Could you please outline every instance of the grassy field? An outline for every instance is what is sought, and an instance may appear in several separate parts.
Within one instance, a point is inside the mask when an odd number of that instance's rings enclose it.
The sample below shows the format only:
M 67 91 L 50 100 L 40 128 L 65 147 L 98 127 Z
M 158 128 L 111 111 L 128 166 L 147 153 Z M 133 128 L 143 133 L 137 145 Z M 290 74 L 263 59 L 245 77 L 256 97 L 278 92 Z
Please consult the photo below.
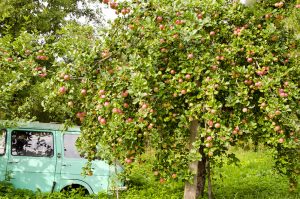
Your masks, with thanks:
M 216 199 L 300 199 L 300 187 L 293 193 L 289 193 L 288 188 L 288 183 L 287 178 L 278 174 L 272 169 L 273 161 L 270 152 L 264 150 L 260 150 L 257 152 L 238 150 L 234 150 L 234 152 L 241 161 L 239 166 L 229 165 L 214 170 L 213 181 L 213 191 Z M 121 194 L 120 199 L 181 199 L 183 196 L 183 192 L 184 184 L 181 182 L 172 182 L 161 184 L 155 181 L 151 171 L 151 164 L 147 164 L 143 165 L 135 165 L 133 174 L 130 176 L 134 185 L 127 191 Z M 4 191 L 5 187 L 4 188 L 0 186 L 0 199 L 23 198 L 87 198 L 117 198 L 114 196 L 108 196 L 104 194 L 90 197 L 83 197 L 72 194 L 64 195 L 59 193 L 51 194 L 32 193 L 27 191 L 18 190 Z M 222 179 L 220 176 L 222 173 Z
M 271 156 L 270 152 L 261 150 L 257 152 L 239 150 L 234 152 L 236 152 L 237 156 L 241 161 L 239 167 L 232 165 L 228 165 L 220 169 L 219 169 L 214 173 L 218 174 L 222 173 L 223 177 L 221 178 L 216 176 L 214 177 L 218 177 L 214 180 L 214 191 L 216 199 L 296 199 L 300 198 L 300 191 L 299 186 L 295 193 L 289 193 L 288 188 L 288 182 L 287 178 L 276 173 L 272 168 L 274 163 Z
M 216 199 L 300 199 L 300 190 L 299 186 L 295 193 L 290 193 L 288 190 L 288 182 L 287 178 L 278 174 L 272 169 L 274 163 L 270 152 L 261 149 L 257 152 L 240 150 L 233 150 L 233 151 L 241 161 L 238 166 L 232 165 L 227 165 L 222 168 L 218 168 L 214 170 L 213 181 L 213 192 Z M 132 189 L 125 193 L 122 198 L 129 199 L 146 199 L 154 198 L 161 199 L 182 198 L 183 190 L 183 184 L 178 182 L 164 185 L 152 183 L 152 186 L 145 186 L 140 189 Z M 219 177 L 221 173 L 223 177 Z

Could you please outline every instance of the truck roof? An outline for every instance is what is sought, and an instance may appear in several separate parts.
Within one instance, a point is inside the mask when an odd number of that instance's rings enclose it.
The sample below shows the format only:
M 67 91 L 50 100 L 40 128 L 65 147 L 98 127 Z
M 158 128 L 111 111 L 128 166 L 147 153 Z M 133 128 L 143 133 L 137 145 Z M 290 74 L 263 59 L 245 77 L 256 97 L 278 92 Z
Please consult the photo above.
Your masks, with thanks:
M 46 130 L 63 131 L 80 131 L 80 126 L 73 126 L 66 128 L 66 126 L 64 124 L 52 123 L 32 122 L 24 122 L 26 121 L 19 122 L 1 121 L 0 122 L 0 126 L 10 128 L 19 128 L 34 129 L 38 130 L 38 129 L 42 130 Z

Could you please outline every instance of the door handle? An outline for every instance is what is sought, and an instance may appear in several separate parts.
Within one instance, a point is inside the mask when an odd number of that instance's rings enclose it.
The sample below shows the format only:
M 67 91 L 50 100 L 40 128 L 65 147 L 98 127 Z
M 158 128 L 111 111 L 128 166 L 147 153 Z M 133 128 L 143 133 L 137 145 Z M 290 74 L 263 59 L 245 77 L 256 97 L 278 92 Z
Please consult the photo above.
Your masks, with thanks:
M 18 163 L 20 161 L 16 160 L 9 160 L 8 163 Z
M 68 167 L 73 165 L 70 164 L 63 164 L 60 166 L 63 166 Z

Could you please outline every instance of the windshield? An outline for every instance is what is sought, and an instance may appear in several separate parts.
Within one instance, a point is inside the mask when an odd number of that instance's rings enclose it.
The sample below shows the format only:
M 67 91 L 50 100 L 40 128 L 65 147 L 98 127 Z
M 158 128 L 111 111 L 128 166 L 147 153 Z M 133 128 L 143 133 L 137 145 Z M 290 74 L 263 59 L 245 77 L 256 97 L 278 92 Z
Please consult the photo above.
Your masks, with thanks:
M 4 155 L 5 154 L 6 142 L 6 130 L 4 129 L 3 128 L 0 132 L 0 155 Z

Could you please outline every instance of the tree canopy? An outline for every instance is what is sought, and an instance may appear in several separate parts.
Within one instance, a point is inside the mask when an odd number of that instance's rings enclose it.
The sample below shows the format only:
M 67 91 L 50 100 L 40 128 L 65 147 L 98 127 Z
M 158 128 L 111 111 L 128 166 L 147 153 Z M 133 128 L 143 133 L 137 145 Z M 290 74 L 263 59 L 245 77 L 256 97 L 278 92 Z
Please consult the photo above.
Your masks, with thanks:
M 57 0 L 51 1 L 41 0 L 37 1 L 31 0 L 2 0 L 0 3 L 0 32 L 2 36 L 10 34 L 10 35 L 17 36 L 23 31 L 43 33 L 50 33 L 62 27 L 63 24 L 65 24 L 67 16 L 74 16 L 79 17 L 84 16 L 87 18 L 96 20 L 101 23 L 101 15 L 89 7 L 88 4 L 94 1 L 86 0 Z

